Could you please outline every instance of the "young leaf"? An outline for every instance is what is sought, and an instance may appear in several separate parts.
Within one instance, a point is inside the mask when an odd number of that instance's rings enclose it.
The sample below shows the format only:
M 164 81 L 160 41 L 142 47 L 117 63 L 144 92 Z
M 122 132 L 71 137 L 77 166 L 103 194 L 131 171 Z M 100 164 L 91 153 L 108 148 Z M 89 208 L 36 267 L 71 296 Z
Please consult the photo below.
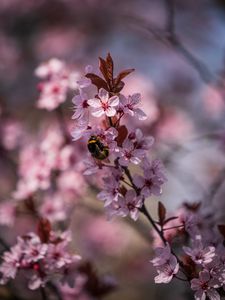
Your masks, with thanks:
M 135 70 L 136 69 L 128 69 L 126 70 L 125 70 L 119 73 L 116 78 L 114 82 L 115 86 L 117 86 L 121 80 L 127 76 Z
M 115 93 L 119 93 L 123 88 L 125 84 L 123 81 L 120 81 L 117 85 L 113 87 L 113 92 Z
M 108 77 L 111 83 L 113 82 L 113 76 L 114 64 L 111 56 L 109 52 L 106 59 L 107 69 Z
M 166 209 L 164 205 L 159 201 L 158 206 L 158 212 L 159 222 L 162 226 L 164 223 L 164 221 L 166 217 Z
M 108 87 L 107 84 L 102 78 L 95 74 L 91 73 L 87 73 L 85 76 L 91 80 L 92 84 L 94 84 L 98 89 L 99 90 L 101 88 L 103 88 L 108 91 Z
M 105 60 L 100 57 L 99 58 L 99 68 L 102 74 L 107 82 L 108 84 L 109 82 L 108 73 L 107 64 Z
M 43 243 L 47 243 L 49 241 L 51 229 L 51 225 L 48 219 L 41 218 L 39 221 L 39 222 L 37 226 L 37 231 L 38 235 L 40 238 L 40 239 Z
M 218 229 L 221 234 L 224 238 L 225 240 L 225 225 L 224 225 L 220 224 L 222 225 L 218 225 Z
M 122 146 L 123 142 L 126 138 L 128 133 L 128 131 L 125 125 L 120 126 L 117 130 L 118 130 L 118 135 L 116 139 L 118 145 L 121 146 Z

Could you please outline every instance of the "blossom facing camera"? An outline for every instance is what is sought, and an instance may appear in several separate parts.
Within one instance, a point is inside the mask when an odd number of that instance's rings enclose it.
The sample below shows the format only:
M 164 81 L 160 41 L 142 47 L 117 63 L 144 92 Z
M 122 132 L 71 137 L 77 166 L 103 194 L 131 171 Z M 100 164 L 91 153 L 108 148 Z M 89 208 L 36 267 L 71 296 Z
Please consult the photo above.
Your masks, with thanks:
M 100 117 L 104 115 L 105 115 L 108 117 L 112 117 L 116 115 L 116 107 L 118 106 L 119 102 L 119 98 L 120 97 L 116 96 L 109 97 L 109 93 L 105 90 L 102 87 L 99 91 L 98 96 L 98 98 L 89 99 L 87 102 L 90 106 L 92 109 L 92 115 L 95 117 Z

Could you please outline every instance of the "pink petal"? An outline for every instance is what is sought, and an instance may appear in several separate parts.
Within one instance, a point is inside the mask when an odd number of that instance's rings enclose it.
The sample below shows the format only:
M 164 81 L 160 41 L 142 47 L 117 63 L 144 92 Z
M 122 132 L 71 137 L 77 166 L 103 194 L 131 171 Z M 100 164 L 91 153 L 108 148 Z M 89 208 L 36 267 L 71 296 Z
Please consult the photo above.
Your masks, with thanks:
M 209 281 L 210 277 L 210 276 L 209 272 L 205 270 L 205 271 L 200 272 L 199 277 L 201 281 L 205 282 Z
M 137 108 L 133 110 L 136 116 L 139 120 L 146 120 L 147 119 L 147 115 L 139 108 Z
M 131 219 L 132 218 L 135 222 L 138 218 L 138 214 L 139 215 L 138 209 L 134 209 L 134 210 L 130 212 Z
M 105 112 L 105 113 L 108 117 L 112 117 L 116 115 L 116 110 L 112 107 L 111 107 L 107 108 L 107 110 Z
M 207 291 L 207 296 L 208 296 L 210 300 L 220 300 L 221 299 L 219 293 L 214 289 L 209 289 L 211 290 Z
M 101 88 L 99 91 L 98 95 L 102 102 L 107 102 L 109 97 L 109 95 L 107 91 L 105 89 Z
M 131 97 L 130 95 L 131 100 L 130 98 L 131 101 L 130 101 L 132 105 L 137 105 L 141 100 L 141 94 L 140 93 L 137 93 L 133 94 Z
M 112 106 L 117 106 L 119 104 L 119 100 L 118 96 L 115 96 L 111 97 L 108 101 L 109 105 Z
M 198 300 L 205 300 L 206 299 L 206 295 L 203 290 L 198 290 L 195 294 L 195 299 Z
M 100 116 L 104 115 L 105 112 L 104 111 L 101 107 L 99 108 L 97 108 L 92 111 L 92 115 L 95 117 L 102 117 Z
M 99 99 L 95 98 L 93 99 L 89 99 L 87 102 L 91 107 L 98 108 L 102 106 L 101 101 Z

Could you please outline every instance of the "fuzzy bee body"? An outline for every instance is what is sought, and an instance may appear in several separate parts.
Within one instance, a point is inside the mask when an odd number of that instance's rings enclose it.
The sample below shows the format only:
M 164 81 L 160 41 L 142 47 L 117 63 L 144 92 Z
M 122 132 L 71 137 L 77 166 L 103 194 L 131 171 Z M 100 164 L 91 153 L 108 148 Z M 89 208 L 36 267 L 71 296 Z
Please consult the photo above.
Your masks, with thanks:
M 109 154 L 109 150 L 108 146 L 105 146 L 97 136 L 91 136 L 89 140 L 88 139 L 88 144 L 87 146 L 89 151 L 93 157 L 99 160 L 103 160 L 107 158 Z

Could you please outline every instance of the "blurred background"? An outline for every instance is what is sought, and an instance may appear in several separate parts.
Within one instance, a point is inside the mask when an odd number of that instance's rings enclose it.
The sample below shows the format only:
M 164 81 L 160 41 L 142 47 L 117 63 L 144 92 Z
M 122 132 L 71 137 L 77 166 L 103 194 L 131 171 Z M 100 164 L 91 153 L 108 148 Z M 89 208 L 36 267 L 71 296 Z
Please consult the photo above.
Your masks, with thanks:
M 215 183 L 225 167 L 225 109 L 225 92 L 224 88 L 225 64 L 225 2 L 221 0 L 176 0 L 172 1 L 154 0 L 104 0 L 0 0 L 0 109 L 2 113 L 0 117 L 4 122 L 4 135 L 1 131 L 1 139 L 5 135 L 10 139 L 15 130 L 5 124 L 12 119 L 14 124 L 20 124 L 20 133 L 25 126 L 31 132 L 36 132 L 52 119 L 52 113 L 40 110 L 35 107 L 38 96 L 37 86 L 38 80 L 34 75 L 34 69 L 42 62 L 55 57 L 63 60 L 74 69 L 82 73 L 86 65 L 90 64 L 97 68 L 99 56 L 105 57 L 109 51 L 114 60 L 117 71 L 127 68 L 135 68 L 135 72 L 126 79 L 125 93 L 141 92 L 144 110 L 149 118 L 143 122 L 130 123 L 131 128 L 140 126 L 146 134 L 153 134 L 156 140 L 154 151 L 152 155 L 163 160 L 166 167 L 168 180 L 160 200 L 173 212 L 185 201 L 193 202 L 206 199 L 210 200 L 209 210 L 220 211 L 224 210 L 223 184 L 212 202 L 209 198 L 211 188 Z M 88 190 L 88 206 L 75 210 L 72 222 L 75 246 L 84 258 L 93 260 L 99 272 L 113 274 L 120 284 L 116 291 L 105 298 L 109 300 L 120 299 L 126 300 L 151 299 L 186 299 L 185 287 L 178 282 L 167 285 L 155 285 L 153 279 L 155 274 L 149 261 L 153 255 L 150 240 L 150 230 L 143 220 L 136 224 L 122 220 L 107 222 L 104 216 L 102 205 L 95 200 L 94 190 Z M 15 187 L 16 175 L 11 166 L 2 159 L 0 163 L 0 171 L 1 201 L 5 200 Z M 63 106 L 65 117 L 69 122 L 72 115 L 71 96 Z M 16 234 L 1 226 L 5 235 L 11 235 L 8 241 L 13 241 Z M 153 198 L 148 204 L 150 209 L 155 212 L 156 202 Z M 25 229 L 25 220 L 19 222 L 21 227 Z M 8 177 L 15 178 L 8 184 Z M 225 217 L 222 212 L 218 218 Z

